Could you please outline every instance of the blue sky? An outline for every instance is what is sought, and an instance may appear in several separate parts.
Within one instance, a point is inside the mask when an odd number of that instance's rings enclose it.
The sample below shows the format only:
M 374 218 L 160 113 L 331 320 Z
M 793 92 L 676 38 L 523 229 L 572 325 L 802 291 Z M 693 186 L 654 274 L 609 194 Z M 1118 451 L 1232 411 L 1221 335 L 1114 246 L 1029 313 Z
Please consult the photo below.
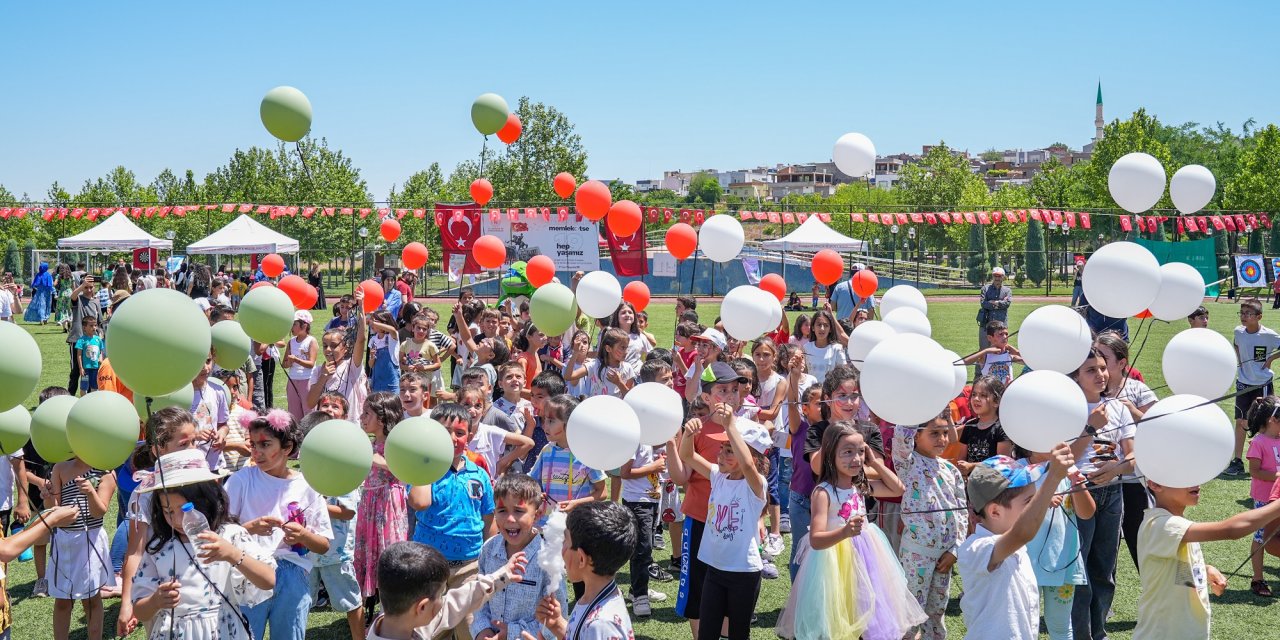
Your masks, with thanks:
M 1101 77 L 1108 121 L 1144 106 L 1167 123 L 1222 121 L 1236 129 L 1247 118 L 1279 122 L 1280 87 L 1268 73 L 1280 59 L 1273 32 L 1280 10 L 1268 3 L 1096 2 L 1020 3 L 985 12 L 972 3 L 540 2 L 169 2 L 9 2 L 0 7 L 0 23 L 9 27 L 0 67 L 0 185 L 40 198 L 54 179 L 73 190 L 122 163 L 148 182 L 165 167 L 204 174 L 226 161 L 235 148 L 273 144 L 258 120 L 258 102 L 267 90 L 283 83 L 303 89 L 315 107 L 313 130 L 350 155 L 380 200 L 396 182 L 437 160 L 445 170 L 478 153 L 481 139 L 469 122 L 469 103 L 482 92 L 495 91 L 514 103 L 522 95 L 556 106 L 574 122 L 589 152 L 591 177 L 633 179 L 659 177 L 664 169 L 729 168 L 828 159 L 836 137 L 851 130 L 868 134 L 881 154 L 910 151 L 942 139 L 959 148 L 1035 148 L 1062 140 L 1076 149 L 1092 137 L 1095 84 Z

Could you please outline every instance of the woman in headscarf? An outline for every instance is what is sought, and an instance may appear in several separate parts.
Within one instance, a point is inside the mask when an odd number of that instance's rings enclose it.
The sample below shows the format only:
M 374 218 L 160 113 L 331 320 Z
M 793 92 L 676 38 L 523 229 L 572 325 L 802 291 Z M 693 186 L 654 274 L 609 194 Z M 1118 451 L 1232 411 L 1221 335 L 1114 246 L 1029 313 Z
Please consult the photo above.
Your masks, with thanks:
M 54 288 L 53 276 L 49 273 L 49 266 L 47 262 L 41 262 L 39 270 L 32 282 L 32 298 L 24 314 L 24 320 L 28 322 L 39 322 L 43 325 L 47 323 L 52 308 Z

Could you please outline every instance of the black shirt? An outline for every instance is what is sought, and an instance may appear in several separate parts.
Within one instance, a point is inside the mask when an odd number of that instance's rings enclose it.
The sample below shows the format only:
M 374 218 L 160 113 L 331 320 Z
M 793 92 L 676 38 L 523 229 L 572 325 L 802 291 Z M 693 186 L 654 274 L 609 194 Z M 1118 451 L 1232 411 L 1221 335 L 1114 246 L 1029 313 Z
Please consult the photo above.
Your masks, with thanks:
M 813 453 L 818 452 L 821 448 L 822 437 L 831 422 L 825 420 L 809 426 L 806 436 L 804 451 L 804 458 L 807 462 Z M 882 457 L 884 456 L 883 438 L 879 428 L 870 423 L 858 422 L 857 427 L 864 437 L 865 442 Z
M 974 463 L 983 461 L 997 454 L 997 444 L 1010 440 L 998 420 L 988 428 L 982 429 L 977 427 L 978 421 L 976 417 L 966 422 L 960 437 L 960 443 L 967 445 L 966 461 Z

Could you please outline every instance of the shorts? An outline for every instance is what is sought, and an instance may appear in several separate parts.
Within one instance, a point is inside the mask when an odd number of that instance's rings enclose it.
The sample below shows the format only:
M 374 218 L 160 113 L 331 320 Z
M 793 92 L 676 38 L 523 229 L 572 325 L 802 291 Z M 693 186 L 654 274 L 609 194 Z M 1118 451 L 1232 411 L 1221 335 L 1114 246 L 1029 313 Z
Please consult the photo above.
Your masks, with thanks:
M 1245 420 L 1249 409 L 1255 400 L 1273 394 L 1273 384 L 1269 381 L 1265 386 L 1238 394 L 1235 399 L 1235 418 L 1238 420 Z M 1237 391 L 1253 386 L 1237 381 L 1236 386 Z
M 315 566 L 308 572 L 307 577 L 311 596 L 314 603 L 322 583 L 329 596 L 330 606 L 335 612 L 348 613 L 364 605 L 360 588 L 357 582 L 353 564 L 349 561 L 338 564 Z
M 1261 545 L 1266 543 L 1266 527 L 1265 527 L 1256 531 L 1253 537 L 1253 542 L 1257 544 Z M 1262 501 L 1254 500 L 1254 509 L 1260 509 L 1270 504 L 1270 501 Z
M 84 369 L 80 381 L 80 389 L 82 393 L 88 393 L 98 390 L 98 368 Z
M 615 469 L 607 470 L 606 475 L 611 478 L 616 478 L 621 479 L 620 471 L 621 472 L 620 467 Z
M 676 613 L 690 620 L 698 620 L 700 611 L 703 587 L 709 565 L 697 559 L 705 523 L 690 517 L 685 520 L 683 528 L 684 536 L 682 543 L 682 562 L 676 608 Z

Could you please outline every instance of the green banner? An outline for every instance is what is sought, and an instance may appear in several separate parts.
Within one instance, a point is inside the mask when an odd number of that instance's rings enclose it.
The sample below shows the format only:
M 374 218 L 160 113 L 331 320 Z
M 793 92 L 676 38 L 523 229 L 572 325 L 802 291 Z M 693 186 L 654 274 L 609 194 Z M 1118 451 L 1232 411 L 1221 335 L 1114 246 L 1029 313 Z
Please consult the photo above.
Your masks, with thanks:
M 1205 283 L 1213 283 L 1220 279 L 1215 252 L 1215 244 L 1212 238 L 1190 241 L 1170 242 L 1154 241 L 1138 238 L 1132 241 L 1150 250 L 1160 264 L 1176 262 L 1184 262 L 1195 268 L 1203 276 Z M 1206 297 L 1216 297 L 1220 291 L 1217 283 L 1206 287 Z

